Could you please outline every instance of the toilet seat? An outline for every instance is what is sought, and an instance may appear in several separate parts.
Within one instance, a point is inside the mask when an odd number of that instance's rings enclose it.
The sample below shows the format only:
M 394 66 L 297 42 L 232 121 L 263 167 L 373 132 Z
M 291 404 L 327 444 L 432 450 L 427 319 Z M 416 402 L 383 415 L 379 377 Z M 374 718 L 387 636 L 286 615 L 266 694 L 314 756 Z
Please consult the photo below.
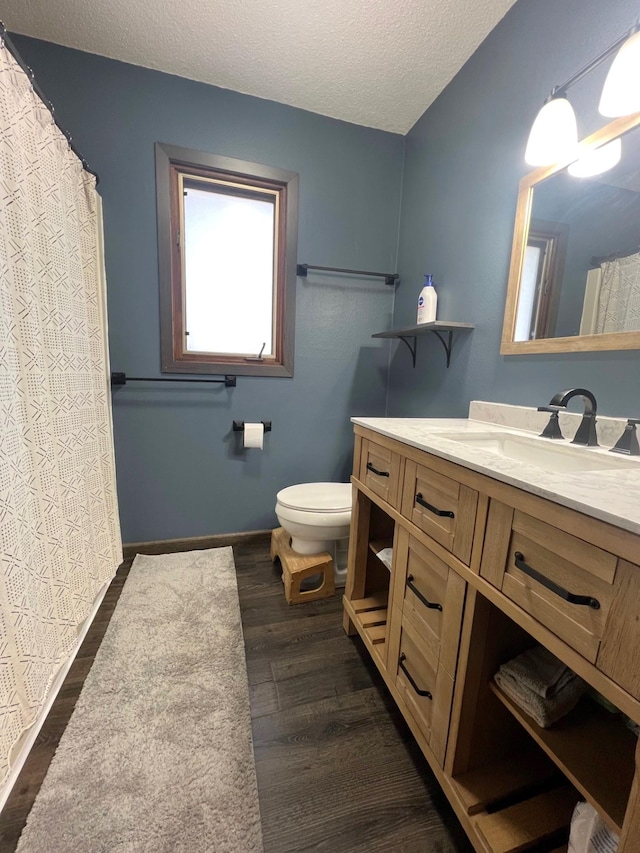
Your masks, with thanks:
M 352 508 L 352 488 L 350 483 L 309 483 L 290 486 L 277 493 L 276 500 L 280 507 L 299 512 L 309 513 L 328 514 L 350 513 Z

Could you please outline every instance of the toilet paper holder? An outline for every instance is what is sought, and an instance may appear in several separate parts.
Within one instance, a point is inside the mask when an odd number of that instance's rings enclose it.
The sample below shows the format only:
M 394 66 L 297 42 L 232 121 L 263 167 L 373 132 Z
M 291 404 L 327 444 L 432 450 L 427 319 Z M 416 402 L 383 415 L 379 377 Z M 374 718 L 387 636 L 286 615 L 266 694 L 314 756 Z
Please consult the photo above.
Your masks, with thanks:
M 233 420 L 233 424 L 232 428 L 234 432 L 243 432 L 245 427 L 244 421 Z M 272 421 L 261 421 L 264 427 L 264 432 L 270 432 L 272 428 Z

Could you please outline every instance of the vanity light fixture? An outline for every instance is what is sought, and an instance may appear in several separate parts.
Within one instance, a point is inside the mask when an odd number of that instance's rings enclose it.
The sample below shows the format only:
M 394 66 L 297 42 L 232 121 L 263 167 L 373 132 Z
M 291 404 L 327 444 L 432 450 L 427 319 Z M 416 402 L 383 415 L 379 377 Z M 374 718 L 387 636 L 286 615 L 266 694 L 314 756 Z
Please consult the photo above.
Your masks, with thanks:
M 575 114 L 566 94 L 567 90 L 612 54 L 620 48 L 607 76 L 600 101 L 600 113 L 612 117 L 628 115 L 640 110 L 640 22 L 633 27 L 562 85 L 555 88 L 540 110 L 531 129 L 525 155 L 526 162 L 533 166 L 551 165 L 578 156 L 578 138 Z M 614 164 L 612 149 L 605 155 L 600 155 L 600 162 L 611 168 Z M 598 157 L 592 160 L 590 168 L 594 168 Z M 604 152 L 608 145 L 598 150 Z M 579 170 L 575 174 L 586 175 Z M 597 170 L 588 174 L 598 174 Z
M 599 105 L 599 112 L 606 117 L 621 117 L 640 111 L 640 87 L 637 83 L 640 79 L 640 32 L 637 24 L 632 31 L 632 35 L 625 41 L 614 60 L 606 78 Z
M 588 151 L 568 166 L 567 172 L 574 177 L 591 177 L 605 172 L 614 167 L 621 159 L 622 146 L 620 138 L 616 138 L 610 142 L 597 148 Z
M 525 154 L 525 160 L 529 165 L 538 166 L 551 164 L 560 160 L 571 159 L 577 156 L 578 139 L 577 122 L 574 110 L 563 89 L 555 89 L 546 101 L 536 117 L 530 133 Z

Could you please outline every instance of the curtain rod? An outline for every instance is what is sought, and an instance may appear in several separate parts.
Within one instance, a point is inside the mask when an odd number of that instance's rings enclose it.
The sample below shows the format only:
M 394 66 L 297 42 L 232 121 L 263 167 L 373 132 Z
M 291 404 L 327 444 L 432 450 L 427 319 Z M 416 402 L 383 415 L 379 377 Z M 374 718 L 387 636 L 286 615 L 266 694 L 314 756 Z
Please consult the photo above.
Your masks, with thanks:
M 632 256 L 640 253 L 640 246 L 636 246 L 630 249 L 624 249 L 615 251 L 603 256 L 592 256 L 590 259 L 590 267 L 597 267 L 607 262 Z
M 54 123 L 66 139 L 69 147 L 76 156 L 81 162 L 83 169 L 95 177 L 97 186 L 99 182 L 99 176 L 90 166 L 76 147 L 69 132 L 61 126 L 56 117 L 54 106 L 44 93 L 36 81 L 33 70 L 28 66 L 11 40 L 4 24 L 0 20 L 0 43 L 4 43 L 11 55 L 28 77 L 33 90 L 50 113 Z

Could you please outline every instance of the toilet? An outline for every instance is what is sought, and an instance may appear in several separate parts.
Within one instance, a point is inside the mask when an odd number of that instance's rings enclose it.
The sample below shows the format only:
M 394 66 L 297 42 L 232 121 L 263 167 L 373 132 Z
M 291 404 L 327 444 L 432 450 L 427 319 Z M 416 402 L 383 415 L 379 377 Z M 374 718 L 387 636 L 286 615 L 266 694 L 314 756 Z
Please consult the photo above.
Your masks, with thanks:
M 348 542 L 352 505 L 352 487 L 350 483 L 326 483 L 322 482 L 293 485 L 283 489 L 277 493 L 275 510 L 279 523 L 291 537 L 291 549 L 299 554 L 308 555 L 328 552 L 334 560 L 335 586 L 344 586 L 346 578 L 346 569 Z

